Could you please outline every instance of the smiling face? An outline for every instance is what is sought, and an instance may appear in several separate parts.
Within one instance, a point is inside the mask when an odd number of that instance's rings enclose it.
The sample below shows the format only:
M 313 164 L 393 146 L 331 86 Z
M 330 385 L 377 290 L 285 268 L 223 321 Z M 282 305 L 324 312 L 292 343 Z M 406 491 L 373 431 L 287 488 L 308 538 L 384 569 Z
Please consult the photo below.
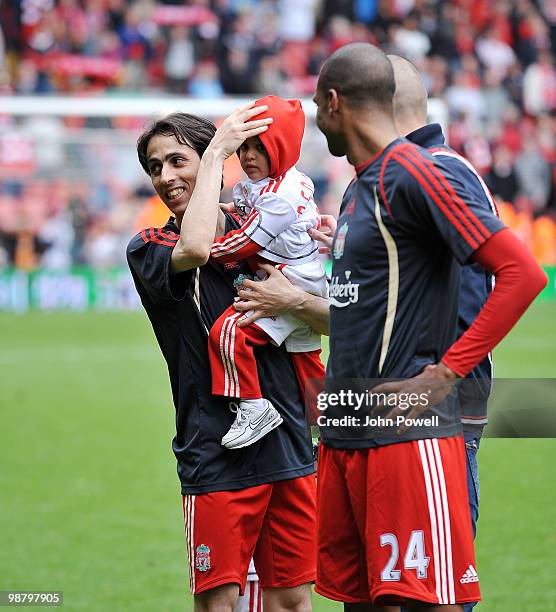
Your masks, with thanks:
M 153 186 L 161 199 L 178 220 L 182 218 L 194 189 L 200 162 L 200 157 L 194 149 L 186 145 L 180 144 L 175 137 L 157 134 L 151 138 L 147 147 L 146 154 L 149 173 Z
M 270 173 L 270 161 L 269 156 L 264 146 L 258 137 L 252 137 L 247 139 L 239 148 L 239 157 L 241 166 L 251 181 L 256 182 L 268 177 Z

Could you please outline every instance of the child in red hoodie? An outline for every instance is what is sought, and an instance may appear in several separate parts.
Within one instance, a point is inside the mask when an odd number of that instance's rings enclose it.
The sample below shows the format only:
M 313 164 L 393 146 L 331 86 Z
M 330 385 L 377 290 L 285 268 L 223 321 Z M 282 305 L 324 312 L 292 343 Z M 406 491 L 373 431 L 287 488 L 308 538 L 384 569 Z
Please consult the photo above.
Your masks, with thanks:
M 326 276 L 318 255 L 318 244 L 308 236 L 308 230 L 319 226 L 318 210 L 313 199 L 314 186 L 311 180 L 294 167 L 299 157 L 305 122 L 300 100 L 285 100 L 271 95 L 256 101 L 256 105 L 267 105 L 269 109 L 258 118 L 272 117 L 273 121 L 268 130 L 258 137 L 248 138 L 238 151 L 241 165 L 249 179 L 235 185 L 233 193 L 236 209 L 242 221 L 241 227 L 217 239 L 211 250 L 211 257 L 223 263 L 245 259 L 255 273 L 260 262 L 274 263 L 292 283 L 310 293 L 323 297 L 327 296 Z M 260 319 L 255 323 L 240 328 L 237 324 L 242 315 L 231 306 L 216 321 L 209 334 L 209 355 L 211 364 L 213 393 L 238 399 L 236 419 L 221 442 L 228 448 L 242 448 L 255 442 L 281 424 L 283 419 L 272 403 L 262 397 L 254 354 L 254 348 L 271 342 L 278 346 L 284 343 L 292 358 L 302 393 L 307 379 L 324 377 L 324 368 L 320 359 L 320 337 L 306 324 L 288 314 Z

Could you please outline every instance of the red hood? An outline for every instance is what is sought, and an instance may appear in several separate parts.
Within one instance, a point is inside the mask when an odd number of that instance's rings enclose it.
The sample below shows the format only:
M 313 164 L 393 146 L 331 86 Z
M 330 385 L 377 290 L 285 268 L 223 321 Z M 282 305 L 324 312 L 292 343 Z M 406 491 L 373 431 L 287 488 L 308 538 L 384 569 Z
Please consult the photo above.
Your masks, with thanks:
M 258 136 L 268 152 L 270 160 L 270 178 L 276 178 L 294 166 L 299 158 L 305 123 L 305 119 L 300 100 L 287 100 L 274 96 L 267 96 L 256 101 L 255 106 L 268 105 L 269 109 L 254 119 L 261 119 L 269 117 L 273 118 L 273 122 L 266 131 Z

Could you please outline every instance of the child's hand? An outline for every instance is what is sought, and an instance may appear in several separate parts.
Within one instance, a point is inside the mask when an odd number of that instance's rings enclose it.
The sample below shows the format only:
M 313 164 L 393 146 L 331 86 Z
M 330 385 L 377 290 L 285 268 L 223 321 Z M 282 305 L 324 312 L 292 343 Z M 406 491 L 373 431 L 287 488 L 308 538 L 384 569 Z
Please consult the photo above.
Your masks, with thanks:
M 325 246 L 319 247 L 319 253 L 323 254 L 330 255 L 332 247 L 333 240 L 332 236 L 328 235 L 329 231 L 328 229 L 326 233 L 322 232 L 313 228 L 307 231 L 312 239 L 322 243 Z
M 333 236 L 336 230 L 337 226 L 337 222 L 336 218 L 332 215 L 326 214 L 320 214 L 320 225 L 319 229 L 324 233 L 329 236 Z
M 228 213 L 234 214 L 238 212 L 237 211 L 234 202 L 229 202 L 231 203 L 219 203 L 220 208 L 223 212 Z
M 323 254 L 330 255 L 332 246 L 333 238 L 337 225 L 336 219 L 331 215 L 324 214 L 320 216 L 320 226 L 318 230 L 313 228 L 312 227 L 308 232 L 312 239 L 322 243 L 325 246 L 319 247 L 319 253 Z

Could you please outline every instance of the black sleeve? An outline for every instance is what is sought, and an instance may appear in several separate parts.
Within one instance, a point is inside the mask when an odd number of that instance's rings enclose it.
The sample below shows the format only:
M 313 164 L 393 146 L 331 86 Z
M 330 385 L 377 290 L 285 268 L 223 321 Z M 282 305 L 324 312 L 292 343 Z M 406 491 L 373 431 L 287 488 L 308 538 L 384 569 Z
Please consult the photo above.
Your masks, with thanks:
M 384 174 L 394 173 L 396 188 L 393 198 L 392 215 L 395 221 L 400 215 L 400 222 L 407 222 L 417 231 L 437 234 L 447 245 L 459 262 L 463 265 L 469 261 L 471 255 L 494 234 L 505 227 L 496 215 L 485 206 L 474 190 L 468 188 L 461 179 L 456 177 L 443 162 L 417 147 L 400 147 L 399 152 L 393 155 L 387 165 Z
M 147 230 L 136 235 L 129 243 L 127 249 L 127 261 L 134 277 L 151 301 L 155 303 L 161 303 L 171 301 L 178 301 L 184 299 L 190 285 L 195 269 L 172 275 L 170 271 L 172 251 L 175 245 L 174 241 L 158 238 Z

